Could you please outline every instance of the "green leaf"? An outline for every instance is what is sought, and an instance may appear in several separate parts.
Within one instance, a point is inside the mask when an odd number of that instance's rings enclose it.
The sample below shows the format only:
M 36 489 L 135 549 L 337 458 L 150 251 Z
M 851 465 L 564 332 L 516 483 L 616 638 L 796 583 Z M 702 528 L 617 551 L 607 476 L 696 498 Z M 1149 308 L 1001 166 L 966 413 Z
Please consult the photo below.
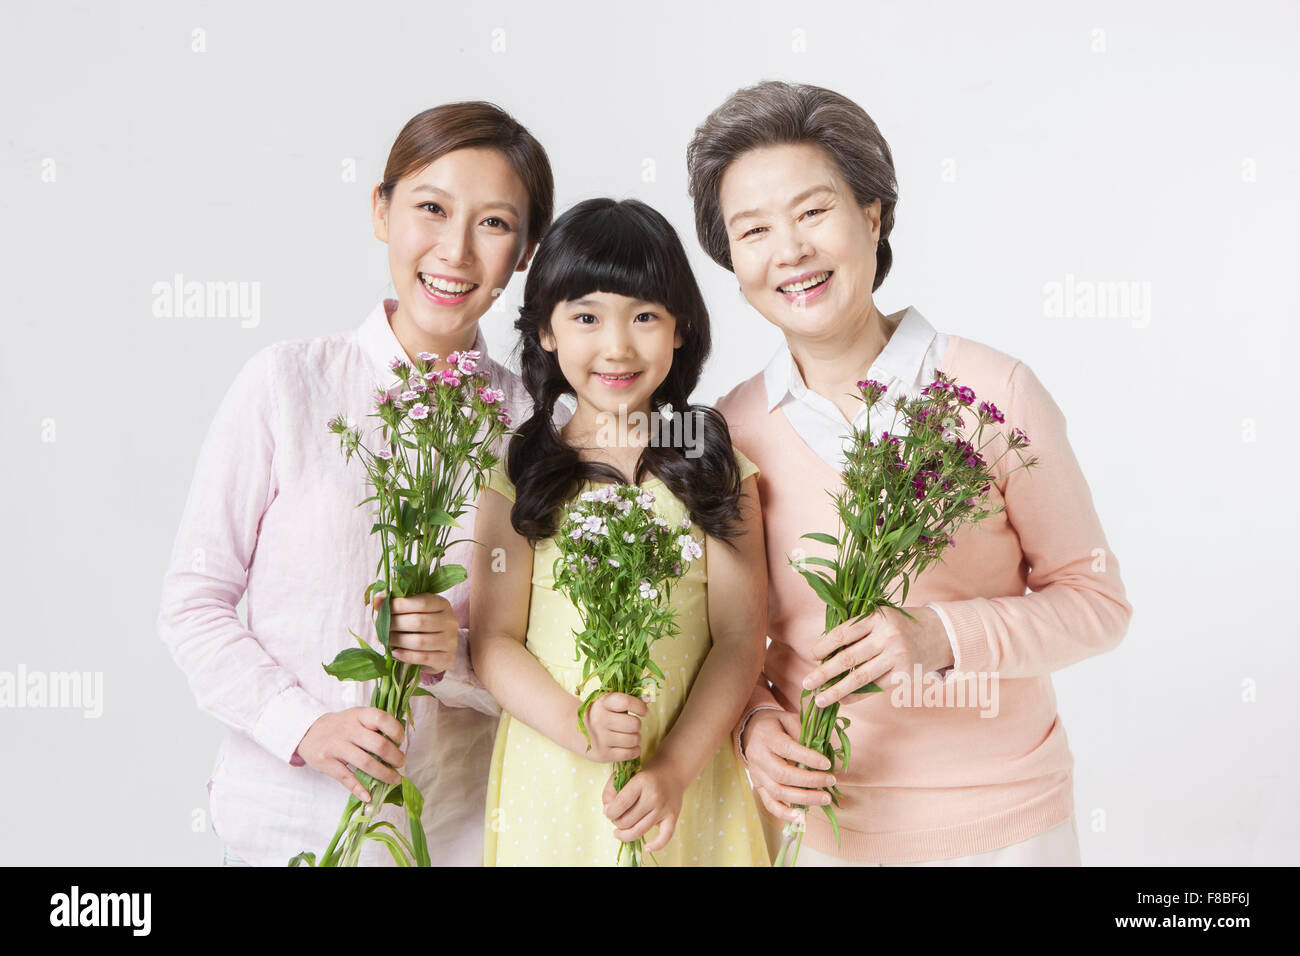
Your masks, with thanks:
M 420 867 L 431 867 L 431 862 L 426 839 L 421 820 L 424 802 L 421 792 L 411 780 L 404 776 L 402 780 L 401 792 L 404 798 L 408 816 L 416 865 Z
M 879 687 L 875 682 L 869 682 L 869 683 L 852 691 L 855 694 L 870 693 L 883 692 L 883 688 Z
M 830 545 L 834 547 L 838 547 L 839 543 L 838 539 L 828 534 L 817 532 L 812 532 L 801 535 L 801 538 L 806 538 Z
M 839 566 L 836 561 L 829 559 L 814 556 L 802 558 L 802 563 L 826 567 L 837 572 L 839 571 Z
M 376 616 L 376 628 L 378 637 L 385 648 L 389 648 L 389 644 L 391 621 L 391 601 L 386 598 L 380 606 Z
M 647 661 L 647 666 L 651 673 L 661 681 L 666 679 L 664 674 L 657 664 L 651 659 Z
M 342 650 L 330 664 L 323 665 L 326 672 L 340 680 L 349 680 L 364 681 L 382 678 L 387 672 L 385 657 L 369 647 L 365 648 L 349 648 Z
M 436 695 L 432 694 L 427 688 L 421 686 L 417 688 L 412 692 L 411 697 L 424 696 L 434 697 Z
M 440 593 L 467 579 L 467 571 L 463 566 L 455 564 L 448 564 L 440 567 L 435 571 L 429 582 L 428 589 L 431 593 Z
M 796 568 L 801 575 L 805 578 L 824 603 L 847 613 L 842 597 L 833 582 L 817 573 Z
M 829 818 L 836 838 L 837 845 L 837 849 L 840 848 L 841 841 L 838 821 L 834 809 L 831 805 L 825 805 L 823 808 L 826 814 Z
M 441 509 L 434 509 L 425 516 L 427 523 L 436 525 L 449 526 L 456 526 L 456 521 L 454 517 Z
M 304 864 L 311 867 L 316 866 L 315 857 L 315 853 L 304 851 L 293 857 L 288 864 L 289 867 L 297 867 Z

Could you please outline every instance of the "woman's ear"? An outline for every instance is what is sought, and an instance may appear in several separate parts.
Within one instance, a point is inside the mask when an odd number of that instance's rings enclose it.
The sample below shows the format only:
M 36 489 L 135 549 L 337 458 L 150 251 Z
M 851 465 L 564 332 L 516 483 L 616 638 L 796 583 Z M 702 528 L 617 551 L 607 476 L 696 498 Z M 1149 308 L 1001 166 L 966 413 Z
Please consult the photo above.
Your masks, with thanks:
M 547 329 L 539 329 L 539 341 L 543 349 L 549 352 L 554 352 L 556 347 L 553 335 Z
M 387 243 L 388 224 L 387 220 L 389 201 L 381 196 L 381 185 L 377 183 L 372 192 L 372 224 L 376 238 Z
M 871 233 L 874 242 L 879 242 L 880 236 L 881 212 L 881 202 L 880 198 L 876 198 L 872 203 L 862 207 L 862 211 L 867 220 Z
M 532 257 L 538 247 L 538 243 L 535 239 L 527 245 L 514 271 L 519 272 L 523 272 L 527 269 Z

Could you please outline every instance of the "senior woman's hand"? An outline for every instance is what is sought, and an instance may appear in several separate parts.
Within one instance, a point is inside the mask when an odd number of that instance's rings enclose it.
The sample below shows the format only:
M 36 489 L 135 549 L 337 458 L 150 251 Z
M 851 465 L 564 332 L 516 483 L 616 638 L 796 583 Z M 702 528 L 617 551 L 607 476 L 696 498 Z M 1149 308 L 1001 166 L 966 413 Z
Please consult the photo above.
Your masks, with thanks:
M 782 710 L 768 710 L 758 711 L 749 719 L 741 739 L 742 751 L 748 764 L 755 791 L 764 805 L 775 818 L 797 821 L 801 815 L 794 806 L 820 806 L 830 802 L 830 796 L 824 789 L 835 784 L 835 777 L 825 771 L 830 769 L 830 763 L 821 753 L 799 745 L 800 721 L 798 715 Z M 799 764 L 819 769 L 802 769 Z
M 914 665 L 919 664 L 923 675 L 954 664 L 952 648 L 942 621 L 934 609 L 926 607 L 904 608 L 914 619 L 894 608 L 885 607 L 858 622 L 845 622 L 825 634 L 813 646 L 810 653 L 819 660 L 839 648 L 843 649 L 807 675 L 802 685 L 804 689 L 814 689 L 840 674 L 848 673 L 844 678 L 814 698 L 816 705 L 824 708 L 873 681 L 885 688 L 896 680 L 913 678 Z

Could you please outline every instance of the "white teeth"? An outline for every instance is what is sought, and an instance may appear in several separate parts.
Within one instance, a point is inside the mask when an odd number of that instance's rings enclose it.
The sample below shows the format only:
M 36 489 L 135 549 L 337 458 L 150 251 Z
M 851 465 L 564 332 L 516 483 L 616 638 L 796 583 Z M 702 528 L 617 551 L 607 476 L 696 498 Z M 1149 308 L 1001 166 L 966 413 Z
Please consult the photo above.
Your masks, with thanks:
M 625 380 L 634 377 L 637 373 L 626 373 L 619 375 L 613 375 L 601 373 L 597 373 L 600 377 L 611 380 Z
M 797 293 L 820 283 L 830 276 L 830 272 L 821 272 L 801 282 L 784 285 L 778 287 L 780 291 L 790 293 Z
M 453 282 L 439 278 L 432 277 L 424 274 L 420 274 L 420 279 L 427 288 L 439 292 L 452 295 L 461 295 L 476 287 L 475 283 Z

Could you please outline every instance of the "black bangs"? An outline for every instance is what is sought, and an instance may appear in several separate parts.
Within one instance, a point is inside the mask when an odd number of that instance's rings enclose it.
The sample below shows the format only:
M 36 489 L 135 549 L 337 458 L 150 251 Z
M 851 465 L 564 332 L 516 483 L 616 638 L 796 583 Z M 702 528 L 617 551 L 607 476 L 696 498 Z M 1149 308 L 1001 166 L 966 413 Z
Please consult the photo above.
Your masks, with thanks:
M 536 305 L 548 311 L 558 302 L 575 300 L 597 292 L 660 303 L 670 312 L 686 320 L 694 310 L 689 290 L 684 291 L 681 273 L 685 256 L 675 256 L 663 227 L 668 224 L 648 215 L 634 199 L 622 203 L 597 199 L 578 204 L 556 222 L 536 256 L 529 276 L 536 274 L 540 281 L 535 285 Z

